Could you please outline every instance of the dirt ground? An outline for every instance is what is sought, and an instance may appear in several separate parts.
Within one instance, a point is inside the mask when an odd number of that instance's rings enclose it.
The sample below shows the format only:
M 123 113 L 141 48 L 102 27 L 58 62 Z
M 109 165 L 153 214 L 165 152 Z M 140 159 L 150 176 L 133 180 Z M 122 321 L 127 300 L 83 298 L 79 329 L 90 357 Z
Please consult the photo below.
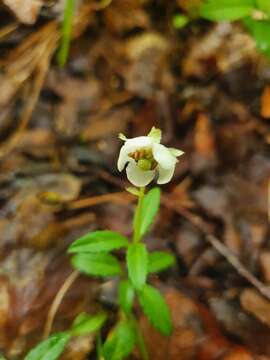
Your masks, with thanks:
M 177 263 L 173 268 L 150 280 L 164 292 L 172 312 L 174 331 L 170 339 L 163 338 L 153 330 L 142 315 L 138 314 L 152 360 L 270 360 L 270 267 L 269 219 L 270 133 L 270 63 L 257 52 L 254 42 L 238 23 L 212 23 L 194 18 L 184 29 L 176 30 L 171 21 L 175 13 L 188 11 L 194 0 L 114 0 L 110 2 L 78 1 L 69 58 L 65 66 L 59 68 L 55 56 L 61 35 L 59 24 L 63 11 L 63 2 L 28 0 L 20 7 L 20 1 L 6 1 L 0 5 L 0 286 L 0 350 L 7 359 L 21 359 L 27 350 L 41 339 L 50 306 L 59 289 L 72 270 L 66 250 L 69 244 L 81 235 L 93 229 L 111 229 L 130 235 L 134 204 L 131 197 L 125 195 L 124 189 L 128 184 L 124 175 L 117 172 L 116 163 L 121 142 L 117 136 L 120 131 L 131 137 L 145 134 L 154 126 L 161 128 L 165 144 L 184 150 L 172 182 L 162 188 L 162 204 L 160 214 L 147 238 L 149 250 L 166 249 L 176 255 Z M 95 280 L 80 275 L 71 286 L 59 308 L 53 326 L 53 331 L 65 330 L 80 311 L 92 313 L 101 308 L 107 308 L 112 324 L 116 308 L 113 282 Z M 70 360 L 94 359 L 94 337 L 86 336 L 72 340 L 62 359 Z M 139 359 L 135 351 L 132 358 Z

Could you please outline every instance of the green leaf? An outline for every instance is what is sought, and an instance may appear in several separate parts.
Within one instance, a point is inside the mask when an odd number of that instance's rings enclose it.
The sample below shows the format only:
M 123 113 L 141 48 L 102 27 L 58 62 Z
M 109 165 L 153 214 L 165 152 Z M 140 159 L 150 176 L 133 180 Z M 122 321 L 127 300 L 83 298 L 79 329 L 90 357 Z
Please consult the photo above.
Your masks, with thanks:
M 119 287 L 119 301 L 121 309 L 127 313 L 130 313 L 133 305 L 133 302 L 135 293 L 131 283 L 128 281 L 121 281 Z
M 43 341 L 27 354 L 24 360 L 54 360 L 58 359 L 63 352 L 65 347 L 70 339 L 70 335 L 67 333 L 58 333 L 51 336 L 47 339 Z
M 73 324 L 72 325 L 70 332 L 72 336 L 79 336 L 84 335 L 95 332 L 101 328 L 105 321 L 107 317 L 105 313 L 101 313 L 93 316 L 88 315 L 88 314 L 83 313 L 79 315 L 78 315 Z
M 205 0 L 207 1 L 201 5 L 200 10 L 200 15 L 205 18 L 209 20 L 216 21 L 233 21 L 241 19 L 246 17 L 250 15 L 254 11 L 255 7 L 253 0 Z
M 0 355 L 0 360 L 7 360 L 2 356 Z
M 269 15 L 270 15 L 270 1 L 268 0 L 256 0 L 257 7 L 264 12 Z
M 84 273 L 89 275 L 100 276 L 113 276 L 121 274 L 121 268 L 120 264 L 117 259 L 117 258 L 110 254 L 104 253 L 82 253 L 84 254 L 79 253 L 72 257 L 72 263 L 74 267 Z
M 68 251 L 69 253 L 94 252 L 107 252 L 128 246 L 129 242 L 127 238 L 116 232 L 106 230 L 104 231 L 98 231 L 87 234 L 77 240 L 70 246 Z
M 136 289 L 141 289 L 144 285 L 146 281 L 148 262 L 148 253 L 144 244 L 140 243 L 134 243 L 129 246 L 127 253 L 127 262 L 128 272 L 129 278 L 131 282 Z
M 160 203 L 160 189 L 156 187 L 156 188 L 151 189 L 145 196 L 143 200 L 141 212 L 141 221 L 140 236 L 142 237 L 148 230 L 150 226 L 153 222 L 155 217 L 158 212 Z
M 60 47 L 58 54 L 58 62 L 60 66 L 63 66 L 66 62 L 68 56 L 70 45 L 72 29 L 73 17 L 74 17 L 75 5 L 76 1 L 74 0 L 65 0 L 64 19 L 63 18 L 62 29 L 62 35 Z
M 252 18 L 248 18 L 244 20 L 244 23 L 247 28 L 255 40 L 256 42 L 257 48 L 262 52 L 268 57 L 270 58 L 270 21 L 264 20 L 266 21 L 258 21 L 252 19 Z
M 171 266 L 175 263 L 175 259 L 174 256 L 165 252 L 162 252 L 157 251 L 150 253 L 148 256 L 148 271 L 149 273 L 153 273 L 162 271 L 167 268 Z
M 184 26 L 188 24 L 189 20 L 190 19 L 186 16 L 181 14 L 178 14 L 174 15 L 174 16 L 172 20 L 172 26 L 176 29 L 180 29 L 184 27 Z
M 138 295 L 140 304 L 142 307 L 144 312 L 154 327 L 162 334 L 166 336 L 170 335 L 172 331 L 172 326 L 170 314 L 169 309 L 165 301 L 161 295 L 158 290 L 149 285 L 145 285 L 145 286 L 142 290 Z
M 136 330 L 132 322 L 128 320 L 124 320 L 119 323 L 108 337 L 105 342 L 103 349 L 103 353 L 105 360 L 121 360 L 127 357 L 132 351 L 134 347 L 136 340 Z

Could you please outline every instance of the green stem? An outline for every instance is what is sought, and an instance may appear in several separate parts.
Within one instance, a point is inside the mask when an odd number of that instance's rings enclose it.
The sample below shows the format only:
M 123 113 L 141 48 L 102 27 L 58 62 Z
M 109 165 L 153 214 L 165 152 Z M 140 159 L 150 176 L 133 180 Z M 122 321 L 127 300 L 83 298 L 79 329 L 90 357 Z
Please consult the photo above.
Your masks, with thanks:
M 145 343 L 144 338 L 139 325 L 136 318 L 132 313 L 131 315 L 130 315 L 137 333 L 137 344 L 141 354 L 142 359 L 145 360 L 149 360 L 148 354 Z
M 99 331 L 97 335 L 97 344 L 96 348 L 97 354 L 97 360 L 103 360 L 102 349 L 102 343 L 100 331 Z
M 64 66 L 66 62 L 68 56 L 70 45 L 72 28 L 73 18 L 75 10 L 75 0 L 66 0 L 65 2 L 64 17 L 62 25 L 62 36 L 60 48 L 58 54 L 58 62 L 60 66 Z
M 145 188 L 143 187 L 141 187 L 139 192 L 138 199 L 138 204 L 135 212 L 134 223 L 134 227 L 133 242 L 136 243 L 140 241 L 141 239 L 141 233 L 140 235 L 142 216 L 142 209 L 143 201 L 145 193 Z

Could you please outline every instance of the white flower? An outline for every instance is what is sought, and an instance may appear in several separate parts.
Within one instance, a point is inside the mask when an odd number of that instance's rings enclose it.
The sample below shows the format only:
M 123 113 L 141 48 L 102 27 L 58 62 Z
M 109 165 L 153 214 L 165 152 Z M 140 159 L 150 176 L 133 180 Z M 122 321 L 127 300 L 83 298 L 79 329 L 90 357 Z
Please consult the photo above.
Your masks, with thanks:
M 120 138 L 126 142 L 121 148 L 118 160 L 118 170 L 122 171 L 127 163 L 126 171 L 129 181 L 134 185 L 138 187 L 143 187 L 150 183 L 158 173 L 157 184 L 163 184 L 167 183 L 172 179 L 177 161 L 177 157 L 184 153 L 180 150 L 166 147 L 160 143 L 161 137 L 161 130 L 157 129 L 153 127 L 148 136 L 142 136 L 131 139 L 127 139 L 124 135 L 120 134 Z

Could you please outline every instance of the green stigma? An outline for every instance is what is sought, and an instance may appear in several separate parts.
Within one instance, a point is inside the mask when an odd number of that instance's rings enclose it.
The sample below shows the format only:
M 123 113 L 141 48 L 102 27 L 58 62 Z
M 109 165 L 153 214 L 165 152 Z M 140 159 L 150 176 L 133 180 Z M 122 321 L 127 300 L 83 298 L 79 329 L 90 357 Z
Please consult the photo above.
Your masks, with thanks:
M 145 171 L 151 170 L 152 166 L 152 161 L 147 159 L 142 159 L 138 160 L 137 164 L 139 167 L 141 169 Z

